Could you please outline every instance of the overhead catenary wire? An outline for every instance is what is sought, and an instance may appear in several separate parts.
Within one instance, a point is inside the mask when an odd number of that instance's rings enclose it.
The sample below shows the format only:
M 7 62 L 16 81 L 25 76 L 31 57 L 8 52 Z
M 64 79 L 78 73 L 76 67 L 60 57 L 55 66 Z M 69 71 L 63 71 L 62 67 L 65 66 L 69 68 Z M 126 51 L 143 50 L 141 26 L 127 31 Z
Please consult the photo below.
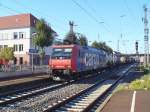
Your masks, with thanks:
M 141 19 L 141 16 L 139 17 L 139 19 L 136 18 L 132 10 L 131 10 L 131 8 L 128 6 L 127 0 L 122 1 L 124 2 L 124 5 L 126 9 L 128 11 L 130 17 L 133 24 L 132 25 L 134 28 L 133 29 L 137 28 L 136 30 L 138 30 L 135 32 L 135 30 L 133 32 L 136 33 L 137 37 L 139 37 L 140 34 L 141 34 L 141 31 L 143 31 L 142 28 L 141 29 L 139 29 L 139 25 L 140 25 L 140 23 L 142 23 L 142 19 Z M 140 6 L 140 2 L 138 2 L 139 5 Z M 141 12 L 141 14 L 143 13 L 140 11 L 139 13 Z M 141 7 L 141 9 L 143 8 Z M 140 37 L 142 37 L 141 35 Z M 138 21 L 138 20 L 140 20 Z M 140 14 L 139 15 L 140 15 Z M 137 25 L 138 24 L 138 25 Z
M 128 5 L 127 1 L 125 0 L 124 1 L 124 3 L 131 17 L 135 22 L 136 18 L 134 14 Z
M 20 12 L 9 7 L 1 3 L 0 2 L 0 7 L 2 7 L 9 10 L 18 14 L 19 12 L 20 14 Z
M 72 0 L 74 4 L 76 4 L 80 9 L 84 11 L 84 13 L 85 13 L 93 20 L 100 25 L 101 25 L 101 22 L 92 14 L 79 4 L 76 0 Z M 110 33 L 112 32 L 107 28 L 104 26 L 105 30 Z
M 85 1 L 84 2 L 88 8 L 89 9 L 94 13 L 96 14 L 96 9 L 89 4 L 88 1 L 83 0 Z M 105 23 L 103 24 L 106 28 L 108 26 L 110 30 L 110 26 L 104 19 L 104 17 L 101 17 L 97 15 L 100 19 L 100 20 Z
M 128 5 L 127 1 L 125 0 L 124 1 L 124 3 L 127 10 L 128 11 L 131 18 L 135 26 L 137 23 L 141 23 L 139 22 L 138 22 L 136 17 L 135 16 L 133 12 Z M 139 31 L 137 32 L 140 32 L 140 30 L 138 28 Z M 137 26 L 136 25 L 136 27 L 137 27 Z

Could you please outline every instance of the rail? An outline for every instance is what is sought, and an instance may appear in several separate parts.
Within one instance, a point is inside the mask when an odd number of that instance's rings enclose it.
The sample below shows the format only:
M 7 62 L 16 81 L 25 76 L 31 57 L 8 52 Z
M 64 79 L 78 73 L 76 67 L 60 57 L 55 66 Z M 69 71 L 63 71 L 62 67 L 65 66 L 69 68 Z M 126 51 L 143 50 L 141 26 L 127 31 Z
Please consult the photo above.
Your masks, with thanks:
M 44 112 L 55 111 L 71 111 L 86 112 L 90 110 L 97 100 L 101 98 L 112 90 L 125 75 L 132 67 L 131 65 L 129 68 L 124 71 L 123 71 L 121 76 L 115 80 L 113 78 L 113 80 L 111 79 L 103 80 L 88 88 L 79 92 L 68 98 L 64 100 L 60 101 L 56 104 L 52 106 L 49 106 L 49 108 L 45 109 Z

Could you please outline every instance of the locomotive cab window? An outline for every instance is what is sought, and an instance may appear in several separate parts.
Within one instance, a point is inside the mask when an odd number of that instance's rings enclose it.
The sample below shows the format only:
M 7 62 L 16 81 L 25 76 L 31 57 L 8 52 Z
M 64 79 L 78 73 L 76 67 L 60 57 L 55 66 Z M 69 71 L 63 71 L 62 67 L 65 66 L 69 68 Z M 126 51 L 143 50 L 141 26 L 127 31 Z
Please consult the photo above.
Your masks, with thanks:
M 53 49 L 52 58 L 55 59 L 61 59 L 59 58 L 64 59 L 70 59 L 72 55 L 72 48 L 55 48 Z

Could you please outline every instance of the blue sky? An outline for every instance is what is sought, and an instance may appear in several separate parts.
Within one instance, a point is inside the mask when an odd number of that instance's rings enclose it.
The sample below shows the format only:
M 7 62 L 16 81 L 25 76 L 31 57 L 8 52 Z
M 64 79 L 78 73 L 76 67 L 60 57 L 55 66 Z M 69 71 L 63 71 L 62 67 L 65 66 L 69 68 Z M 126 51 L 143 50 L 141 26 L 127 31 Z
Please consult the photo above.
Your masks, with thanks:
M 13 15 L 23 13 L 31 13 L 35 16 L 39 18 L 44 18 L 52 27 L 58 34 L 60 39 L 64 38 L 65 34 L 69 31 L 69 27 L 68 23 L 70 20 L 75 22 L 76 26 L 74 27 L 75 32 L 82 33 L 86 35 L 89 41 L 104 41 L 115 50 L 117 49 L 117 42 L 119 39 L 119 48 L 121 52 L 126 53 L 134 53 L 135 51 L 135 41 L 139 39 L 139 50 L 140 52 L 144 52 L 144 34 L 142 18 L 144 16 L 143 5 L 146 4 L 149 9 L 148 16 L 149 22 L 150 20 L 150 0 L 0 0 L 0 16 Z M 87 15 L 83 9 L 80 8 L 84 8 L 91 16 Z M 82 7 L 79 7 L 76 3 L 77 3 Z M 122 39 L 121 36 L 121 32 L 122 34 Z

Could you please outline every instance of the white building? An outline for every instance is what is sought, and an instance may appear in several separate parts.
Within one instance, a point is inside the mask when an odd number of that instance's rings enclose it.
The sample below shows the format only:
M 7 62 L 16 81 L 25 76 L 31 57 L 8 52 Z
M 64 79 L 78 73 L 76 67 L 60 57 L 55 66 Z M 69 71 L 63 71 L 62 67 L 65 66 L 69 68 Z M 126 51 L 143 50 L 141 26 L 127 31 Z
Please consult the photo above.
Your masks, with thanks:
M 29 53 L 29 49 L 35 49 L 35 45 L 34 47 L 32 40 L 33 36 L 33 33 L 35 33 L 35 25 L 38 20 L 38 19 L 31 14 L 22 14 L 18 15 L 10 16 L 0 17 L 0 48 L 7 47 L 13 47 L 14 49 L 15 58 L 14 60 L 14 64 L 31 64 L 31 54 Z M 48 48 L 46 48 L 45 64 L 49 62 L 48 61 L 50 53 L 50 47 Z M 34 56 L 34 64 L 39 64 L 39 60 L 40 60 L 38 55 L 36 53 Z

